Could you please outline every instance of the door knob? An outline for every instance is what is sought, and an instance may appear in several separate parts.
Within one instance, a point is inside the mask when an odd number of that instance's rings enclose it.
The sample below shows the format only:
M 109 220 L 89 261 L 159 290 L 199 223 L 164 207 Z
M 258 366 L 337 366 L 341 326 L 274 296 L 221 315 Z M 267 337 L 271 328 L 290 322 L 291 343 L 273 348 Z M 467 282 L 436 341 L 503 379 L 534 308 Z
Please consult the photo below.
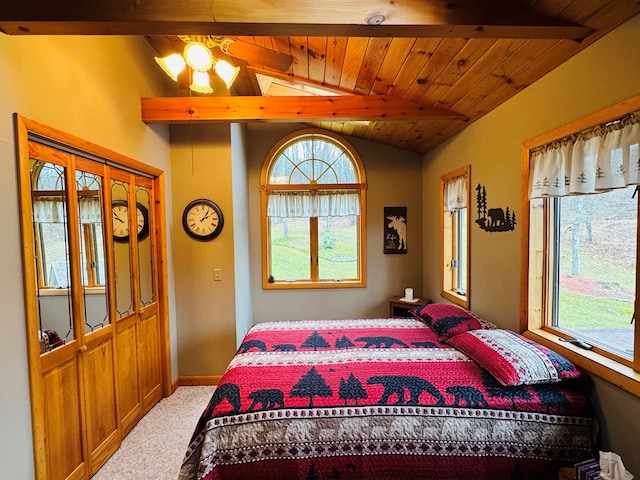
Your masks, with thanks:
M 87 346 L 85 345 L 81 345 L 83 346 L 79 347 L 78 352 L 81 353 L 85 353 L 87 350 Z

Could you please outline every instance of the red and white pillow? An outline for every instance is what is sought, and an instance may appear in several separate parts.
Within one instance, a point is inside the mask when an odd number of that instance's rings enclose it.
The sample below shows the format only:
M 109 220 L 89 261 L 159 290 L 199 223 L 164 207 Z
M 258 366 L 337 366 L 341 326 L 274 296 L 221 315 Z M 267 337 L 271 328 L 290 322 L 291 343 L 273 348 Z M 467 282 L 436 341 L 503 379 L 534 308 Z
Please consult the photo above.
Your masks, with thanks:
M 582 373 L 575 365 L 560 355 L 551 350 L 512 331 L 500 329 L 487 330 L 482 328 L 476 330 L 464 332 L 448 339 L 447 343 L 469 356 L 485 369 L 500 383 L 505 386 L 525 385 L 545 383 L 553 383 L 568 379 L 580 377 Z

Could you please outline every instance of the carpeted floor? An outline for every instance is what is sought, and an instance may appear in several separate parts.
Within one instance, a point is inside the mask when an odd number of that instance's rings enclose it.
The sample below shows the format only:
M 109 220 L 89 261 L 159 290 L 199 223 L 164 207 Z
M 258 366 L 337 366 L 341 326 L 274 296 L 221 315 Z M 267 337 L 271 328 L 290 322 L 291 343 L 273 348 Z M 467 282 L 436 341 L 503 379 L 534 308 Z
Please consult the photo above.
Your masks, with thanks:
M 214 386 L 199 386 L 195 387 L 179 387 L 173 395 L 160 401 L 134 428 L 123 440 L 119 449 L 92 478 L 92 480 L 176 480 L 181 463 L 197 421 L 214 390 Z

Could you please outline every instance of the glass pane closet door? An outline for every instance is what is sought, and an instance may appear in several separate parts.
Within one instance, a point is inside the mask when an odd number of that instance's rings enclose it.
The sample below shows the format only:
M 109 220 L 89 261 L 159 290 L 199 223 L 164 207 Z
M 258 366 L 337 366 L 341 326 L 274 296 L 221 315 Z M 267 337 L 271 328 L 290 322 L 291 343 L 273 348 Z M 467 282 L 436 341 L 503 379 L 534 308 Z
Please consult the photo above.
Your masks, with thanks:
M 111 195 L 111 214 L 112 230 L 111 234 L 114 256 L 114 274 L 115 280 L 113 288 L 115 298 L 118 369 L 118 386 L 121 427 L 125 435 L 141 417 L 140 398 L 140 387 L 138 361 L 138 326 L 137 303 L 134 299 L 133 248 L 137 241 L 136 235 L 130 236 L 132 220 L 132 195 L 131 174 L 117 170 L 112 170 L 110 183 Z
M 44 445 L 47 477 L 54 480 L 76 478 L 87 474 L 87 453 L 83 443 L 81 426 L 84 421 L 82 406 L 80 364 L 83 345 L 78 340 L 82 333 L 78 326 L 79 303 L 72 297 L 72 286 L 74 281 L 70 259 L 72 252 L 70 209 L 71 200 L 69 192 L 72 188 L 70 180 L 73 176 L 71 155 L 40 144 L 29 142 L 29 161 L 31 189 L 31 211 L 33 226 L 33 247 L 35 266 L 32 281 L 37 304 L 37 325 L 30 321 L 28 334 L 37 337 L 40 345 L 40 358 L 39 371 L 32 371 L 31 375 L 38 375 L 41 388 L 33 392 L 34 401 L 44 406 L 42 432 L 36 432 L 47 439 Z
M 137 206 L 143 213 L 148 215 L 147 230 L 142 229 L 138 234 L 137 254 L 138 276 L 137 281 L 139 296 L 140 315 L 139 320 L 139 360 L 142 407 L 143 415 L 162 397 L 162 382 L 160 336 L 160 318 L 158 314 L 157 287 L 154 235 L 149 235 L 149 231 L 153 232 L 155 225 L 155 217 L 153 213 L 153 195 L 152 184 L 149 179 L 138 177 L 135 194 Z
M 104 148 L 15 114 L 19 177 L 26 334 L 28 351 L 35 478 L 39 480 L 89 480 L 117 448 L 121 441 L 140 419 L 162 396 L 170 394 L 170 371 L 167 350 L 161 348 L 168 332 L 168 323 L 163 314 L 166 296 L 159 303 L 158 292 L 165 292 L 162 262 L 156 252 L 164 252 L 163 232 L 156 232 L 156 209 L 163 212 L 162 205 L 154 200 L 154 188 L 162 188 L 162 172 Z
M 83 327 L 82 331 L 83 339 L 81 348 L 83 371 L 85 407 L 86 441 L 89 458 L 89 466 L 90 474 L 95 473 L 113 451 L 119 446 L 120 440 L 118 428 L 116 385 L 114 329 L 111 320 L 108 293 L 109 278 L 104 228 L 106 212 L 103 187 L 105 183 L 105 166 L 74 155 L 77 205 L 76 230 L 78 237 L 78 248 L 74 264 L 80 267 L 80 288 L 76 289 L 77 294 L 81 296 Z

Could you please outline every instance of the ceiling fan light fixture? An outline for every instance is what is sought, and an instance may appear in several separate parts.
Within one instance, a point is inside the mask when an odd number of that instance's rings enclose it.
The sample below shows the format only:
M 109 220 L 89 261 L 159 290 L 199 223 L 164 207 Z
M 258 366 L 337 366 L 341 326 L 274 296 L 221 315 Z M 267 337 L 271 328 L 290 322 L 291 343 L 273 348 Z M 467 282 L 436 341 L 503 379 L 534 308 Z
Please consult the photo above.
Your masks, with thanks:
M 193 71 L 193 77 L 192 82 L 189 88 L 194 92 L 207 94 L 213 92 L 213 89 L 210 84 L 209 74 L 207 72 Z
M 225 83 L 228 90 L 232 85 L 238 75 L 240 68 L 231 64 L 224 60 L 218 60 L 215 65 L 215 70 L 218 75 Z
M 155 56 L 155 60 L 167 75 L 175 81 L 177 81 L 179 74 L 183 71 L 186 66 L 186 64 L 183 58 L 180 54 L 175 53 L 161 58 Z
M 189 66 L 196 72 L 205 72 L 213 67 L 214 60 L 210 49 L 200 42 L 190 42 L 185 46 L 184 53 L 184 59 Z
M 240 68 L 233 65 L 227 61 L 216 58 L 211 49 L 217 45 L 224 53 L 228 53 L 228 45 L 232 40 L 212 41 L 214 40 L 200 41 L 190 37 L 180 37 L 186 44 L 181 54 L 175 53 L 162 58 L 155 57 L 156 61 L 169 77 L 178 82 L 180 74 L 188 67 L 193 79 L 189 89 L 199 93 L 213 93 L 210 81 L 209 71 L 213 68 L 223 81 L 229 90 L 239 74 Z

